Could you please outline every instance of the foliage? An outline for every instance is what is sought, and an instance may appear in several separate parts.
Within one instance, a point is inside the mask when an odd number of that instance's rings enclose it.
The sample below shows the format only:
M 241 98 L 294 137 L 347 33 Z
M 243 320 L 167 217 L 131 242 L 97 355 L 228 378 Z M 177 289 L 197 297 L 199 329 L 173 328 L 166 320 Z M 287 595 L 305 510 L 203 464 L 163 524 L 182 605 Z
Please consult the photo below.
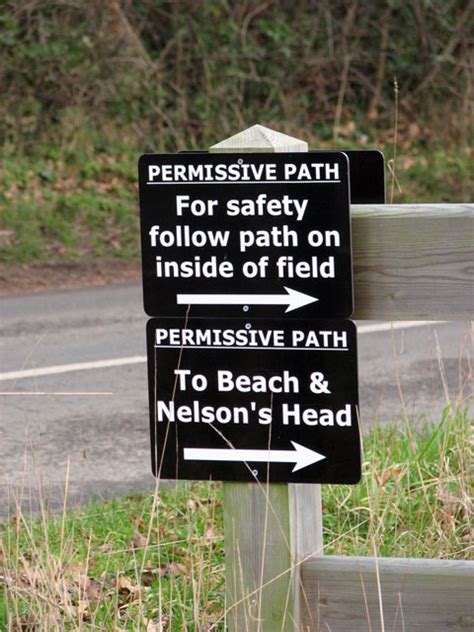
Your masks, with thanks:
M 66 2 L 5 0 L 2 4 L 0 47 L 0 83 L 4 97 L 0 109 L 0 142 L 32 145 L 41 135 L 50 137 L 75 110 L 96 125 L 130 126 L 142 147 L 169 151 L 192 146 L 206 146 L 220 138 L 257 121 L 305 136 L 319 129 L 337 137 L 339 122 L 355 120 L 364 131 L 376 123 L 386 129 L 392 120 L 393 80 L 396 76 L 401 89 L 400 106 L 404 117 L 431 127 L 435 132 L 466 133 L 471 81 L 469 23 L 474 13 L 473 4 L 465 0 L 402 3 L 398 2 L 359 3 L 353 0 L 336 0 L 332 2 L 230 0 L 118 0 L 107 3 L 85 0 Z

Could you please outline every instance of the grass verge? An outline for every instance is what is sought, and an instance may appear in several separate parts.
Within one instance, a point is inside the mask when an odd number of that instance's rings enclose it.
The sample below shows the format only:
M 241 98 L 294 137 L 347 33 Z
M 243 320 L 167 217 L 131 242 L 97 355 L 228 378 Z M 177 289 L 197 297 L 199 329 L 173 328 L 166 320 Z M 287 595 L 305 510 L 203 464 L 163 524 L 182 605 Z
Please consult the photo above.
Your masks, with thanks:
M 99 261 L 104 257 L 137 262 L 140 256 L 137 179 L 137 158 L 144 150 L 133 137 L 127 138 L 114 133 L 108 135 L 89 129 L 77 129 L 69 142 L 58 141 L 36 146 L 30 152 L 19 154 L 16 148 L 5 148 L 0 163 L 0 260 L 10 265 Z M 441 202 L 462 202 L 470 199 L 472 192 L 469 166 L 473 151 L 433 144 L 429 150 L 413 141 L 399 144 L 394 201 L 406 203 Z M 387 165 L 392 157 L 393 148 L 390 139 L 364 136 L 351 126 L 345 135 L 337 140 L 322 140 L 316 130 L 306 136 L 310 147 L 324 149 L 354 149 L 377 148 L 385 151 Z M 389 194 L 392 176 L 387 168 L 387 190 Z
M 221 485 L 214 483 L 183 483 L 172 487 L 163 486 L 154 494 L 142 494 L 88 505 L 80 511 L 65 511 L 61 517 L 50 516 L 44 507 L 39 517 L 24 515 L 19 508 L 9 521 L 0 526 L 0 630 L 144 630 L 148 632 L 171 630 L 224 630 L 225 620 L 223 537 L 221 497 Z M 470 445 L 470 421 L 466 411 L 452 413 L 447 409 L 439 424 L 415 432 L 410 424 L 374 430 L 364 441 L 363 481 L 355 487 L 327 485 L 323 487 L 323 498 L 326 554 L 391 556 L 466 559 L 472 555 L 471 506 L 469 491 Z

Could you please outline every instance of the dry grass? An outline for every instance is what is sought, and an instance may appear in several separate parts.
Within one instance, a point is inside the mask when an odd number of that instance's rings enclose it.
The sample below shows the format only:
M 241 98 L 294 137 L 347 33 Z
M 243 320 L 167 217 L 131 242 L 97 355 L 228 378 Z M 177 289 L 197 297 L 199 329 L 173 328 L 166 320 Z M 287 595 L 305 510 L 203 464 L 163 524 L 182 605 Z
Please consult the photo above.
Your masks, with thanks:
M 66 502 L 62 516 L 49 515 L 43 502 L 39 516 L 27 516 L 19 508 L 0 530 L 0 580 L 3 585 L 3 596 L 0 600 L 0 629 L 41 631 L 60 630 L 207 630 L 225 630 L 226 613 L 224 578 L 222 509 L 222 492 L 220 484 L 194 483 L 172 487 L 158 486 L 155 493 L 91 504 L 80 511 L 67 511 Z M 377 429 L 365 440 L 363 482 L 357 486 L 325 486 L 323 490 L 325 551 L 330 554 L 466 559 L 472 556 L 473 546 L 470 518 L 472 511 L 470 492 L 470 432 L 468 415 L 460 409 L 453 413 L 448 406 L 438 426 L 415 432 L 409 423 L 397 428 Z

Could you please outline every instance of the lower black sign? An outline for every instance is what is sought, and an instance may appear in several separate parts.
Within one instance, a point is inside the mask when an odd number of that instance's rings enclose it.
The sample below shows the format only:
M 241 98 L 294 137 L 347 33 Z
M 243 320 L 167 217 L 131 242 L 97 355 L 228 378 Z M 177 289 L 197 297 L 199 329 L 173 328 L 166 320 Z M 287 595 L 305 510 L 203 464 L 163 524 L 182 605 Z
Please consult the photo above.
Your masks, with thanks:
M 209 479 L 229 481 L 254 481 L 320 483 L 357 483 L 361 477 L 357 371 L 356 330 L 353 322 L 344 320 L 267 320 L 168 318 L 149 320 L 147 328 L 149 394 L 151 427 L 152 467 L 155 475 L 167 479 Z

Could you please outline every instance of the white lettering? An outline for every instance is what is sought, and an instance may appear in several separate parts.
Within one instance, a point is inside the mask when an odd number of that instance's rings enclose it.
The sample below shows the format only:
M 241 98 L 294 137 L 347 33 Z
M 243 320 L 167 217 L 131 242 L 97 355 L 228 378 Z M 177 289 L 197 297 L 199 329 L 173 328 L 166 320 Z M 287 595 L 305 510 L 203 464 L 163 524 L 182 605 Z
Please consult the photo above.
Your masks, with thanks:
M 261 375 L 255 375 L 251 376 L 245 375 L 240 375 L 236 376 L 229 370 L 217 370 L 218 386 L 219 392 L 230 392 L 236 390 L 243 393 L 253 392 L 256 393 L 299 393 L 299 381 L 297 377 L 290 374 L 289 371 L 283 371 L 282 375 L 268 377 Z

